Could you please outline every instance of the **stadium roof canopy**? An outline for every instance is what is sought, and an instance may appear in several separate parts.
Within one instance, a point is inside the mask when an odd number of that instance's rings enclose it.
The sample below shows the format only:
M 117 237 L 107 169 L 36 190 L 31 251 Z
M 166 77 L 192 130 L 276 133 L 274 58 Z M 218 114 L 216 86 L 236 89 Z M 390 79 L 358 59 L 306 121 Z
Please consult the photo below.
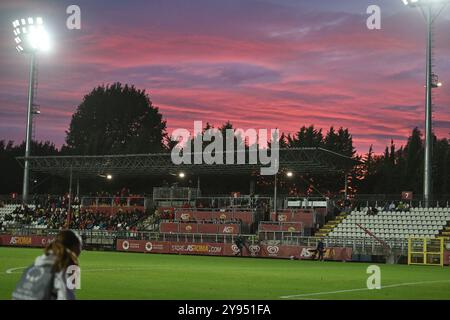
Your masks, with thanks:
M 259 173 L 261 168 L 270 165 L 256 164 L 248 164 L 248 156 L 245 164 L 186 164 L 176 165 L 172 162 L 170 153 L 153 154 L 108 155 L 98 156 L 44 156 L 28 157 L 30 169 L 37 172 L 64 177 L 68 177 L 72 173 L 74 177 L 85 178 L 92 178 L 96 176 L 109 174 L 124 177 L 135 177 L 175 175 L 181 172 L 196 175 L 248 175 Z M 356 160 L 322 148 L 290 148 L 288 149 L 280 149 L 279 156 L 279 165 L 280 171 L 284 170 L 302 174 L 320 174 L 341 173 L 348 170 L 358 163 Z M 20 164 L 24 164 L 25 157 L 16 157 Z

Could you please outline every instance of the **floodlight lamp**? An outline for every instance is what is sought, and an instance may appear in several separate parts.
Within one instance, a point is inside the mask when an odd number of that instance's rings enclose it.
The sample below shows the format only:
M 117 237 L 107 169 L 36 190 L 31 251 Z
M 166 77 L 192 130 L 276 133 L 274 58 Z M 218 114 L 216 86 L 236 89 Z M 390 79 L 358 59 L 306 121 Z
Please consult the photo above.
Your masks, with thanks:
M 18 52 L 23 52 L 34 53 L 40 51 L 48 51 L 50 47 L 50 39 L 48 33 L 45 28 L 41 17 L 34 18 L 29 16 L 26 20 L 25 18 L 14 20 L 12 23 L 14 30 L 13 30 L 15 38 L 16 48 Z
M 178 178 L 184 178 L 185 177 L 185 173 L 184 172 L 180 172 L 178 176 L 180 177 Z
M 111 174 L 107 174 L 106 178 L 109 180 L 112 180 L 112 175 Z
M 293 172 L 290 171 L 286 173 L 286 176 L 290 178 L 293 177 Z
M 402 0 L 402 1 L 405 5 L 414 7 L 415 6 L 424 5 L 441 4 L 449 1 L 447 0 Z

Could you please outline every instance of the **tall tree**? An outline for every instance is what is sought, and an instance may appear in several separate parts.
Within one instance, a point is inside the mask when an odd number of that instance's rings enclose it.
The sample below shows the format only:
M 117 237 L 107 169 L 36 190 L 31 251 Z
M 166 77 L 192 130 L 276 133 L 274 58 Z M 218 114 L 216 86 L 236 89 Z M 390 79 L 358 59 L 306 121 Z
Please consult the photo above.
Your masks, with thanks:
M 133 86 L 123 85 L 118 82 L 111 85 L 97 87 L 84 97 L 83 101 L 78 107 L 72 118 L 66 139 L 66 146 L 64 146 L 64 152 L 72 154 L 89 155 L 137 153 L 150 153 L 161 152 L 165 150 L 166 132 L 166 123 L 163 119 L 158 108 L 153 105 L 145 91 L 137 89 Z
M 304 147 L 323 147 L 323 138 L 322 129 L 316 130 L 313 125 L 312 125 L 308 127 L 305 126 L 301 127 L 299 131 L 292 136 L 289 134 L 287 138 L 287 142 L 289 147 L 293 148 Z
M 22 189 L 23 169 L 15 157 L 24 157 L 25 149 L 25 142 L 23 142 L 19 145 L 14 145 L 12 141 L 6 142 L 2 140 L 0 143 L 0 161 L 1 175 L 0 194 L 6 194 L 14 192 L 21 193 Z M 31 148 L 32 152 L 32 156 L 43 156 L 58 155 L 59 152 L 55 145 L 49 141 L 41 142 L 32 141 Z M 30 178 L 31 182 L 30 187 L 32 193 L 40 191 L 47 191 L 50 186 L 49 182 L 48 175 L 36 173 L 32 171 L 30 174 Z

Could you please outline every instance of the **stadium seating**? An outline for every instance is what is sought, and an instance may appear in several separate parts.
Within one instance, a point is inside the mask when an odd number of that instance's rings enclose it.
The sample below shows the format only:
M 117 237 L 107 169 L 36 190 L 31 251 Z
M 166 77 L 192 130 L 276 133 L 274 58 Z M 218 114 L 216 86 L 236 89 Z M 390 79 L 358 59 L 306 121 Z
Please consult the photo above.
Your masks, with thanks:
M 375 215 L 367 215 L 367 208 L 360 211 L 353 211 L 331 230 L 326 236 L 336 238 L 367 238 L 372 237 L 357 225 L 359 225 L 365 228 L 378 238 L 383 239 L 406 239 L 410 237 L 425 237 L 434 238 L 440 234 L 450 221 L 450 208 L 411 208 L 410 211 L 383 211 L 379 207 L 380 211 Z
M 26 210 L 21 209 L 17 213 L 15 208 L 22 208 L 18 205 L 6 205 L 0 208 L 0 230 L 8 228 L 27 226 L 34 229 L 61 229 L 66 223 L 68 218 L 66 209 L 62 208 L 56 208 L 36 209 L 35 205 L 28 205 Z M 115 231 L 130 230 L 137 230 L 141 228 L 144 220 L 148 217 L 144 212 L 135 209 L 132 211 L 121 211 L 113 215 L 100 212 L 87 212 L 83 210 L 80 214 L 77 210 L 73 210 L 70 227 L 73 229 L 100 230 L 111 230 Z
M 16 208 L 21 206 L 20 205 L 14 204 L 7 204 L 1 207 L 0 208 L 0 225 L 4 228 L 14 224 L 15 223 L 14 221 L 17 217 L 22 218 L 24 214 L 20 213 L 20 214 L 13 213 Z M 34 210 L 36 206 L 32 205 L 27 206 L 32 210 Z M 7 219 L 7 216 L 11 216 L 12 220 Z

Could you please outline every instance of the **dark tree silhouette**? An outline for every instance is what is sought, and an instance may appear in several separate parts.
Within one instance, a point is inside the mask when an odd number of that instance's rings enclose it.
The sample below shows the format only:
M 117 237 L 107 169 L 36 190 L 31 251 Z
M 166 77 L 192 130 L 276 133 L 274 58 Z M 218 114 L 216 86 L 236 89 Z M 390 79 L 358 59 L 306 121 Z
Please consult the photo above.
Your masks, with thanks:
M 150 153 L 161 152 L 165 150 L 166 135 L 166 123 L 159 112 L 158 108 L 153 106 L 145 90 L 139 90 L 132 86 L 115 83 L 107 86 L 99 86 L 86 95 L 74 114 L 66 137 L 66 144 L 63 149 L 63 153 L 86 155 L 117 154 Z

